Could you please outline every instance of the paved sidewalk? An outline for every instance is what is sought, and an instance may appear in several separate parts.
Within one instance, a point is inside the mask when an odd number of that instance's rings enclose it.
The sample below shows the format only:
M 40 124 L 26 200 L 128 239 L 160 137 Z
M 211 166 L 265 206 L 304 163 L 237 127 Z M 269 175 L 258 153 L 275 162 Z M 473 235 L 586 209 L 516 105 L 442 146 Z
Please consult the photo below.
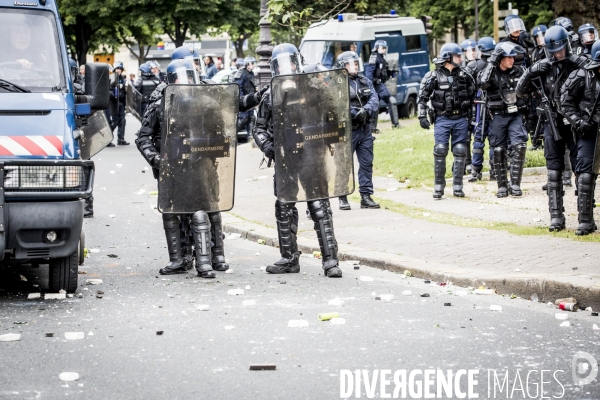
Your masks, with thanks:
M 486 286 L 496 288 L 498 292 L 528 297 L 535 293 L 541 301 L 552 301 L 560 297 L 575 296 L 581 303 L 600 309 L 600 263 L 596 260 L 600 244 L 547 236 L 517 236 L 503 231 L 456 226 L 413 218 L 388 210 L 362 210 L 357 202 L 352 202 L 352 211 L 338 211 L 337 201 L 333 200 L 334 224 L 342 259 L 359 259 L 364 264 L 400 272 L 409 269 L 415 276 L 443 281 L 448 280 L 466 286 Z M 495 183 L 466 184 L 467 198 L 434 201 L 428 189 L 402 189 L 399 183 L 390 178 L 375 178 L 376 196 L 413 207 L 494 222 L 508 222 L 528 226 L 544 226 L 547 222 L 547 198 L 540 188 L 546 178 L 542 176 L 525 176 L 523 186 L 527 194 L 522 198 L 495 199 Z M 265 164 L 259 169 L 262 153 L 248 144 L 242 144 L 238 151 L 235 208 L 224 216 L 225 231 L 239 233 L 251 240 L 265 239 L 268 245 L 277 245 L 275 226 L 272 168 L 267 169 Z M 312 221 L 305 215 L 306 203 L 298 203 L 300 218 L 299 243 L 302 251 L 309 254 L 319 248 Z M 572 194 L 573 189 L 567 189 L 567 206 L 569 227 L 576 225 L 576 209 Z M 446 192 L 451 194 L 451 183 Z M 391 192 L 387 188 L 400 188 Z

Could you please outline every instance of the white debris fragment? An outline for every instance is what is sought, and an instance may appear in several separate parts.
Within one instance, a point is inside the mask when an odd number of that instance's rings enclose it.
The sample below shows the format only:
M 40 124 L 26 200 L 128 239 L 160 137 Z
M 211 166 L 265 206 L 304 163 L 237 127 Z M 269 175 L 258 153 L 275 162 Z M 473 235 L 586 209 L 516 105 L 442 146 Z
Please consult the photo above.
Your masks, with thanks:
M 100 279 L 87 279 L 86 282 L 87 285 L 99 285 L 103 283 L 104 282 Z
M 584 310 L 587 311 L 592 312 L 593 311 L 592 307 L 588 307 Z
M 88 336 L 94 336 L 94 333 L 90 331 L 88 334 Z
M 46 300 L 57 299 L 66 299 L 66 294 L 64 293 L 45 293 L 44 295 L 44 299 Z
M 463 297 L 468 295 L 468 292 L 464 291 L 456 291 L 455 294 L 456 295 L 460 297 Z
M 351 265 L 359 265 L 360 263 L 360 261 L 358 260 L 346 260 L 345 262 Z
M 531 301 L 536 302 L 540 301 L 539 300 L 538 295 L 535 293 L 530 296 Z
M 241 234 L 239 233 L 231 233 L 224 239 L 229 240 L 233 240 L 241 238 Z
M 115 218 L 115 215 L 114 214 L 110 214 L 109 217 L 110 218 Z
M 202 311 L 208 311 L 209 309 L 209 305 L 203 304 L 205 305 L 199 305 L 197 308 L 197 310 Z
M 6 342 L 15 341 L 19 341 L 21 338 L 21 334 L 17 334 L 11 333 L 12 334 L 8 334 L 0 335 L 0 342 Z
M 122 164 L 116 164 L 116 167 L 121 168 L 122 166 Z
M 479 206 L 478 208 L 479 210 L 483 210 L 486 208 L 483 206 Z
M 28 295 L 28 299 L 37 299 L 41 297 L 41 293 L 31 293 Z
M 231 330 L 235 329 L 235 326 L 225 326 L 226 331 L 227 330 Z
M 27 278 L 25 276 L 21 275 L 20 276 L 21 281 L 27 282 Z
M 110 171 L 110 174 L 115 174 L 115 171 Z
M 593 324 L 593 330 L 600 330 L 600 328 L 597 324 Z
M 533 221 L 536 222 L 541 222 L 541 219 L 539 218 L 533 218 Z
M 244 290 L 240 289 L 229 289 L 228 291 L 228 295 L 236 296 L 238 295 L 242 295 L 244 294 Z
M 91 248 L 87 250 L 89 251 L 87 252 L 92 253 L 98 253 L 100 250 L 99 249 Z
M 373 281 L 373 278 L 371 277 L 365 276 L 361 276 L 360 275 L 359 280 L 365 282 L 369 282 Z
M 521 271 L 518 267 L 517 269 L 516 267 L 515 272 L 521 272 Z
M 338 298 L 337 298 L 330 300 L 328 303 L 328 305 L 333 306 L 340 306 L 344 304 L 344 301 Z
M 256 179 L 261 180 L 266 179 L 269 177 L 267 176 L 258 176 L 258 178 Z
M 66 294 L 67 298 L 73 298 L 74 297 L 73 294 L 67 294 L 67 296 Z
M 288 327 L 292 328 L 301 327 L 305 327 L 309 326 L 309 325 L 308 321 L 304 320 L 290 320 L 288 323 Z
M 496 305 L 490 305 L 489 309 L 491 310 L 489 311 L 502 311 L 502 306 Z
M 392 294 L 384 294 L 380 295 L 381 300 L 386 301 L 390 301 L 394 299 L 394 295 Z M 403 293 L 404 295 L 404 292 Z
M 406 290 L 402 292 L 402 295 L 409 296 L 413 295 L 412 294 L 412 291 L 408 290 Z
M 259 256 L 260 256 L 260 252 L 258 252 L 254 255 Z
M 260 269 L 261 271 L 265 271 L 266 270 L 266 266 L 261 266 Z
M 64 337 L 65 335 L 65 339 L 70 340 L 80 340 L 84 339 L 85 335 L 84 332 L 65 332 Z
M 431 215 L 431 214 L 427 212 L 425 212 L 421 214 L 425 217 L 427 217 Z
M 397 191 L 399 189 L 396 187 L 389 187 L 391 188 L 387 188 L 388 193 L 389 192 L 393 191 Z
M 59 375 L 59 379 L 65 382 L 70 382 L 79 380 L 80 377 L 78 373 L 74 372 L 64 372 Z
M 242 304 L 245 306 L 252 306 L 256 305 L 256 300 L 244 300 Z
M 570 327 L 571 325 L 569 321 L 565 321 L 561 323 L 560 326 L 561 327 Z
M 246 285 L 245 288 L 245 290 L 251 290 L 251 286 L 250 285 Z
M 570 316 L 566 313 L 555 313 L 555 318 L 559 320 L 567 320 L 569 317 Z
M 227 274 L 233 274 L 233 270 L 231 269 L 229 269 L 224 272 Z
M 339 318 L 339 317 L 337 318 L 332 318 L 330 321 L 331 324 L 338 325 L 344 325 L 346 322 L 344 318 Z
M 476 294 L 487 295 L 491 295 L 495 294 L 495 289 L 475 289 L 474 292 Z

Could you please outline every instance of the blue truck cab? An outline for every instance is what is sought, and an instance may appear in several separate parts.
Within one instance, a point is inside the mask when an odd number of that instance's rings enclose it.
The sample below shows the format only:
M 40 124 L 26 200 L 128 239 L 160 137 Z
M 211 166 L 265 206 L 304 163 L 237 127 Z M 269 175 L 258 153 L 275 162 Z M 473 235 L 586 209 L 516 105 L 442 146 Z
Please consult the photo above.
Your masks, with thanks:
M 357 52 L 362 58 L 365 65 L 368 63 L 375 41 L 379 39 L 386 40 L 388 45 L 387 60 L 390 65 L 398 68 L 397 76 L 386 83 L 391 95 L 395 96 L 399 109 L 399 116 L 406 118 L 416 116 L 416 106 L 420 82 L 429 69 L 429 51 L 425 28 L 421 20 L 413 17 L 401 17 L 394 13 L 370 16 L 359 16 L 355 14 L 341 14 L 336 18 L 315 23 L 310 26 L 303 39 L 299 50 L 308 64 L 319 63 L 328 68 L 332 68 L 338 55 L 345 51 L 352 50 Z M 386 108 L 385 104 L 381 102 L 379 107 Z
M 82 125 L 93 110 L 108 109 L 109 83 L 107 64 L 86 63 L 85 94 L 75 94 L 63 29 L 55 0 L 0 0 L 0 34 L 5 44 L 0 52 L 0 169 L 2 173 L 0 181 L 0 268 L 17 264 L 27 264 L 33 267 L 49 265 L 49 291 L 56 292 L 62 289 L 73 293 L 77 288 L 78 265 L 83 263 L 83 226 L 84 199 L 91 195 L 94 177 L 94 162 L 81 159 Z

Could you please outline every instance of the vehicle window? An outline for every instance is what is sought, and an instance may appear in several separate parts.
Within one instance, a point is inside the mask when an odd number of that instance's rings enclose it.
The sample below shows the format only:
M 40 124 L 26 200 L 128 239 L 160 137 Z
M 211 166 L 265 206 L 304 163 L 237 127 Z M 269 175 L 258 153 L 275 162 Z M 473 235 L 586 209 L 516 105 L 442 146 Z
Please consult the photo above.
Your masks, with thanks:
M 406 41 L 407 51 L 420 51 L 421 49 L 421 37 L 418 35 L 414 35 L 410 36 L 405 36 Z
M 335 61 L 340 54 L 346 51 L 360 51 L 359 45 L 355 42 L 347 41 L 304 41 L 301 46 L 300 51 L 304 58 L 306 64 L 313 64 L 320 63 L 327 68 L 333 68 Z
M 57 30 L 53 14 L 47 11 L 31 10 L 13 10 L 3 9 L 0 15 L 0 37 L 4 38 L 4 45 L 0 55 L 0 78 L 35 92 L 41 92 L 55 90 L 62 90 L 65 86 L 64 74 L 62 66 Z

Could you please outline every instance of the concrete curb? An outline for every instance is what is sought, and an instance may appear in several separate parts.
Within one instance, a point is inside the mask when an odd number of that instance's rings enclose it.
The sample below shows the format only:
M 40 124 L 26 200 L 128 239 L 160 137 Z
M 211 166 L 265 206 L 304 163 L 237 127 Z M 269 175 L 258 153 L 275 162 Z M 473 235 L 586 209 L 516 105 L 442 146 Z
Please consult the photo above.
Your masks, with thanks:
M 467 287 L 475 287 L 484 286 L 496 289 L 498 294 L 515 295 L 527 299 L 536 293 L 540 302 L 553 302 L 558 298 L 575 297 L 580 305 L 590 306 L 595 310 L 600 309 L 600 286 L 595 286 L 585 282 L 590 276 L 565 276 L 565 282 L 543 276 L 529 276 L 525 274 L 519 274 L 523 277 L 500 277 L 491 270 L 473 270 L 442 264 L 438 264 L 415 258 L 376 251 L 372 251 L 348 245 L 341 245 L 338 254 L 340 261 L 357 260 L 363 265 L 399 273 L 409 269 L 413 277 L 440 282 L 445 282 L 449 281 L 456 285 Z M 265 241 L 267 246 L 278 247 L 278 238 L 275 229 L 243 220 L 223 212 L 223 231 L 229 233 L 238 233 L 242 238 L 256 242 L 261 239 Z M 298 248 L 305 254 L 310 254 L 314 251 L 321 251 L 314 241 L 298 236 Z

